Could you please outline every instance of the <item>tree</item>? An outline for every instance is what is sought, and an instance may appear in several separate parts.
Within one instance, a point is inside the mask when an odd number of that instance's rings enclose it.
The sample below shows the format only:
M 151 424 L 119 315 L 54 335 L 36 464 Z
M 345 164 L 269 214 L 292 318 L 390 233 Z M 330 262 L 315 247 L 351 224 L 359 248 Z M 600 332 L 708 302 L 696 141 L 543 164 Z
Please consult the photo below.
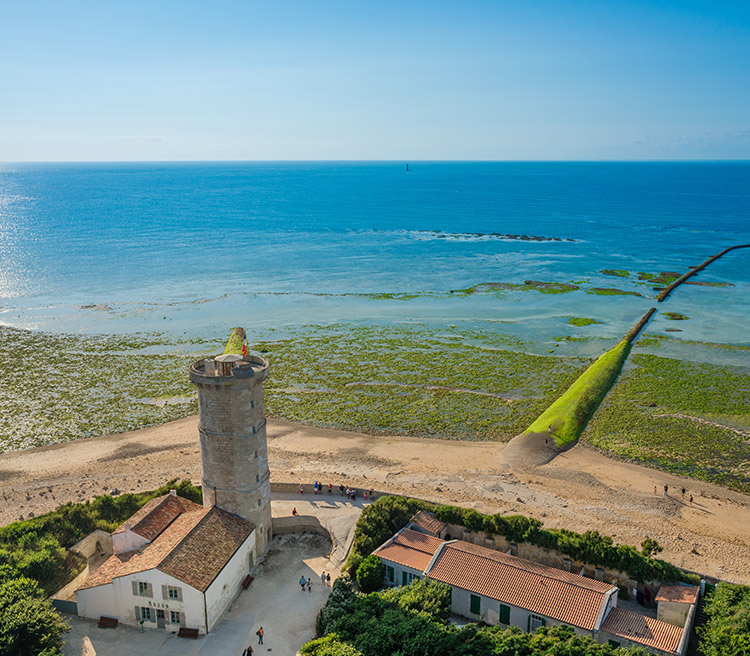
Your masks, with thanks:
M 653 557 L 657 553 L 663 551 L 663 547 L 659 543 L 659 542 L 649 537 L 645 539 L 641 544 L 641 550 L 644 556 L 649 558 Z
M 750 587 L 720 582 L 711 596 L 707 598 L 705 612 L 709 617 L 708 622 L 698 629 L 700 640 L 700 649 L 705 656 L 741 656 L 750 653 Z
M 363 656 L 355 647 L 341 641 L 340 637 L 337 634 L 333 633 L 324 637 L 312 641 L 304 645 L 300 652 L 304 656 Z
M 439 621 L 447 619 L 451 611 L 451 588 L 447 584 L 429 579 L 421 579 L 404 588 L 389 590 L 381 594 L 386 601 L 394 601 L 402 611 L 422 613 L 428 618 L 434 621 Z
M 373 592 L 382 587 L 385 569 L 383 564 L 377 556 L 370 555 L 363 560 L 357 569 L 356 574 L 356 579 L 361 591 L 365 593 Z
M 69 626 L 53 608 L 37 583 L 30 579 L 22 577 L 3 581 L 0 585 L 0 653 L 4 656 L 26 656 L 43 653 L 47 656 L 54 656 L 61 653 L 62 643 L 62 634 L 69 630 Z

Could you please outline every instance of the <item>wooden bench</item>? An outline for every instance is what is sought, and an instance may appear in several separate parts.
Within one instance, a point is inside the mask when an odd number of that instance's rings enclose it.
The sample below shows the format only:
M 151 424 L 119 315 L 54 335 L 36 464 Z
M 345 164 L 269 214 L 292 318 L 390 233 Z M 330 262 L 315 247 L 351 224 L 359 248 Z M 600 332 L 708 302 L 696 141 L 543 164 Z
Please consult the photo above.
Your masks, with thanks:
M 242 589 L 245 590 L 250 586 L 254 579 L 249 573 L 243 580 L 241 584 Z
M 178 637 L 185 638 L 197 639 L 199 633 L 198 629 L 191 628 L 181 627 L 178 633 Z
M 105 616 L 101 616 L 98 622 L 98 628 L 116 628 L 118 624 L 118 620 L 119 619 Z

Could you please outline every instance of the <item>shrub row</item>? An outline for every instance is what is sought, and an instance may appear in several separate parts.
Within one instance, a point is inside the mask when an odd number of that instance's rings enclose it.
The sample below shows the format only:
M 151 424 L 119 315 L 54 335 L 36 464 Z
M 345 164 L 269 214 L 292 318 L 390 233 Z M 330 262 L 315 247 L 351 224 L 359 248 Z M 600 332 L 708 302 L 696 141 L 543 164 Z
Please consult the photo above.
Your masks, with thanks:
M 395 496 L 381 498 L 364 509 L 356 526 L 352 550 L 346 565 L 353 574 L 364 558 L 406 524 L 418 510 L 426 510 L 434 513 L 441 521 L 465 527 L 470 532 L 484 532 L 489 536 L 500 535 L 513 542 L 525 542 L 562 553 L 573 559 L 592 565 L 617 569 L 640 581 L 654 580 L 666 583 L 680 581 L 697 584 L 701 578 L 696 575 L 686 572 L 668 562 L 651 557 L 655 547 L 651 543 L 642 551 L 628 545 L 615 545 L 612 538 L 591 530 L 581 534 L 565 529 L 544 529 L 542 521 L 521 515 L 508 516 L 481 514 L 473 510 L 454 506 L 432 504 L 421 500 Z

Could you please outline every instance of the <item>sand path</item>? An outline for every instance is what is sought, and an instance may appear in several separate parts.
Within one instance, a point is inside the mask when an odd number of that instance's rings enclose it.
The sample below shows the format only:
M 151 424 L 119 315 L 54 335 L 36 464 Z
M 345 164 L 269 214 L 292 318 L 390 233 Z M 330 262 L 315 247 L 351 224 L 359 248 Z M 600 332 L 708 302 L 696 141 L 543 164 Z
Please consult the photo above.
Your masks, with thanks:
M 502 459 L 503 444 L 480 442 L 457 442 L 404 437 L 374 436 L 345 431 L 331 430 L 268 419 L 269 456 L 272 480 L 283 482 L 331 482 L 390 491 L 446 503 L 453 503 L 488 512 L 521 513 L 542 519 L 547 527 L 563 527 L 582 532 L 593 529 L 615 537 L 615 541 L 637 545 L 648 535 L 664 545 L 663 557 L 683 568 L 750 585 L 750 497 L 714 485 L 681 478 L 635 465 L 614 461 L 581 444 L 557 456 L 551 463 L 523 472 L 512 472 Z M 197 416 L 151 428 L 0 455 L 0 489 L 4 502 L 0 511 L 2 524 L 51 510 L 66 501 L 80 501 L 113 489 L 123 492 L 152 489 L 174 477 L 200 481 L 200 454 L 197 433 Z M 669 496 L 663 496 L 663 484 L 669 484 Z M 690 493 L 695 497 L 692 507 L 687 503 Z M 679 489 L 688 488 L 684 500 Z

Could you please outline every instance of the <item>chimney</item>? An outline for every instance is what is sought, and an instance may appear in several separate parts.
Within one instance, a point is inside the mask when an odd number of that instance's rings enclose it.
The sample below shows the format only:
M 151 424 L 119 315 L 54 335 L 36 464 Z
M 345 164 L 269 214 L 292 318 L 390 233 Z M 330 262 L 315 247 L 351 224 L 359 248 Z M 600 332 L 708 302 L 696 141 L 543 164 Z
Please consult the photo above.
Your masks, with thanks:
M 170 489 L 169 494 L 172 496 L 177 496 L 176 490 L 174 489 Z

